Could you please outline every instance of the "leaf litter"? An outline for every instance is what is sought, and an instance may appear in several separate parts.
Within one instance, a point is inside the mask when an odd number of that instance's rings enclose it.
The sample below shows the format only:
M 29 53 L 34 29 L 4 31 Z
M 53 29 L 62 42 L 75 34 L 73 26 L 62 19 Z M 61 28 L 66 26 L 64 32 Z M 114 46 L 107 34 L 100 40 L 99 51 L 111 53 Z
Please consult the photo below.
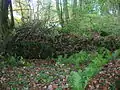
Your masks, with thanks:
M 0 76 L 0 90 L 36 90 L 71 90 L 71 88 L 67 81 L 67 79 L 71 71 L 75 67 L 70 67 L 70 65 L 64 65 L 58 64 L 44 60 L 33 60 L 29 62 L 32 62 L 33 64 L 34 65 L 27 67 L 5 67 L 1 69 Z M 120 85 L 119 83 L 115 83 L 120 81 L 120 60 L 112 60 L 114 61 L 110 61 L 108 64 L 104 65 L 100 72 L 96 75 L 89 81 L 87 86 L 86 86 L 85 90 L 120 90 Z M 116 89 L 113 89 L 114 88 Z

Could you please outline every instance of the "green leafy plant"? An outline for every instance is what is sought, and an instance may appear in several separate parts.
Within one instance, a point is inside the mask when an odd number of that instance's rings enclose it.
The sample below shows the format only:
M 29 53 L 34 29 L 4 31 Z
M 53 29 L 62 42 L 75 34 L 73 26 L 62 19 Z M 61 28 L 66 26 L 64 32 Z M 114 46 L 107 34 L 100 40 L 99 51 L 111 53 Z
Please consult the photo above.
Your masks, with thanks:
M 52 81 L 52 77 L 51 77 L 46 73 L 42 71 L 40 72 L 39 73 L 39 74 L 36 78 L 37 81 L 41 83 L 47 83 L 51 81 Z
M 2 66 L 2 67 L 7 66 L 13 66 L 11 67 L 20 66 L 30 66 L 32 65 L 28 62 L 24 60 L 26 59 L 22 59 L 24 58 L 20 56 L 8 56 L 10 55 L 7 56 L 3 58 L 1 59 L 3 59 L 0 63 Z
M 97 49 L 97 52 L 102 55 L 103 58 L 111 60 L 112 58 L 112 52 L 106 48 L 105 47 L 101 47 Z
M 101 33 L 103 31 L 112 35 L 112 34 L 115 35 L 119 35 L 120 33 L 120 29 L 119 31 L 120 27 L 119 22 L 118 23 L 117 18 L 111 15 L 102 16 L 95 14 L 84 14 L 80 16 L 78 16 L 74 19 L 70 20 L 68 24 L 64 26 L 66 27 L 63 28 L 63 31 L 73 33 L 75 33 L 82 36 L 91 37 L 91 35 L 93 31 Z
M 70 74 L 69 78 L 68 79 L 69 82 L 73 90 L 83 90 L 83 83 L 81 82 L 82 80 L 82 73 L 83 75 L 82 71 L 75 72 L 73 70 Z M 81 74 L 78 73 L 80 72 Z
M 89 59 L 90 56 L 87 52 L 83 51 L 78 52 L 80 53 L 76 53 L 67 58 L 67 56 L 64 57 L 60 56 L 59 56 L 57 61 L 59 61 L 66 64 L 76 64 L 74 65 L 78 66 L 82 63 L 84 63 L 90 60 Z
M 98 72 L 101 68 L 101 67 L 107 63 L 108 63 L 109 60 L 103 58 L 103 56 L 99 54 L 98 53 L 96 57 L 95 55 L 95 57 L 92 61 L 84 70 L 85 71 L 79 70 L 78 71 L 78 72 L 73 71 L 71 72 L 69 77 L 68 80 L 73 89 L 74 90 L 84 90 L 86 86 L 88 81 L 97 73 L 98 73 Z

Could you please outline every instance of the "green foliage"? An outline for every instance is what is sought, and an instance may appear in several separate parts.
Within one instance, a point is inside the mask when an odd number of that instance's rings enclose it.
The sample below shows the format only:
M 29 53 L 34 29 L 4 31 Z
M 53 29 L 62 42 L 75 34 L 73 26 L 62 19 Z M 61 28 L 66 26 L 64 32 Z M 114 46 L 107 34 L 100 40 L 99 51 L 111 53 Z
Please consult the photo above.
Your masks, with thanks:
M 87 83 L 101 68 L 104 64 L 108 63 L 109 60 L 114 60 L 118 58 L 120 58 L 120 38 L 118 37 L 120 34 L 120 27 L 119 23 L 120 18 L 116 16 L 120 16 L 119 14 L 119 10 L 118 6 L 120 6 L 119 3 L 120 4 L 118 0 L 79 0 L 79 4 L 78 2 L 71 2 L 71 0 L 66 1 L 66 6 L 64 9 L 64 0 L 55 0 L 58 1 L 58 5 L 55 6 L 61 9 L 56 10 L 58 11 L 52 10 L 56 7 L 51 6 L 55 4 L 50 1 L 46 4 L 46 0 L 41 1 L 39 0 L 36 2 L 37 10 L 38 11 L 34 10 L 34 6 L 30 0 L 27 2 L 23 0 L 22 1 L 18 0 L 13 6 L 16 6 L 15 9 L 17 8 L 21 10 L 17 11 L 18 16 L 21 15 L 21 17 L 19 18 L 15 18 L 18 22 L 18 26 L 21 25 L 22 26 L 17 29 L 16 28 L 16 32 L 13 30 L 9 30 L 4 27 L 1 31 L 0 38 L 0 52 L 4 52 L 4 50 L 12 55 L 6 57 L 0 56 L 0 67 L 7 67 L 11 66 L 14 67 L 23 66 L 27 66 L 31 65 L 31 64 L 27 62 L 22 58 L 42 58 L 42 59 L 54 57 L 52 56 L 57 55 L 65 55 L 64 57 L 60 56 L 59 56 L 57 60 L 58 61 L 58 66 L 62 67 L 62 63 L 72 65 L 76 67 L 78 69 L 80 69 L 80 65 L 84 64 L 89 65 L 83 70 L 78 70 L 78 72 L 72 71 L 70 74 L 69 78 L 69 82 L 73 89 L 74 90 L 84 90 Z M 52 78 L 47 74 L 43 72 L 40 72 L 36 78 L 37 82 L 43 83 L 47 83 L 51 81 L 52 81 L 53 77 Z M 56 29 L 55 29 L 53 25 L 55 25 L 59 27 L 55 27 L 61 30 L 61 29 L 58 24 L 58 23 L 64 24 L 62 28 L 62 32 L 66 32 L 68 34 L 64 35 L 60 35 Z M 9 82 L 9 85 L 20 84 L 26 84 L 27 82 L 22 81 L 16 82 L 12 81 L 14 82 Z M 96 31 L 98 34 L 99 39 L 95 40 L 94 41 Z M 95 49 L 95 52 L 87 52 L 82 50 L 89 50 L 94 51 Z M 18 79 L 22 78 L 22 74 L 18 74 Z M 63 19 L 62 23 L 60 22 L 61 20 L 58 21 L 58 17 L 60 17 L 59 19 Z M 60 13 L 57 18 L 56 13 L 56 12 Z M 83 38 L 79 38 L 79 36 L 81 36 L 85 37 L 85 39 Z M 0 23 L 1 22 L 5 20 L 0 19 Z M 15 55 L 15 54 L 22 57 L 13 56 Z M 6 22 L 6 25 L 3 24 L 3 26 L 8 26 Z M 12 90 L 16 90 L 16 88 L 12 88 Z M 77 15 L 72 15 L 72 13 L 76 14 Z M 67 9 L 68 7 L 68 12 L 65 8 Z M 66 12 L 71 15 L 66 14 Z M 11 44 L 6 44 L 10 42 Z M 74 4 L 76 4 L 75 8 Z M 1 2 L 0 5 L 2 5 Z M 76 1 L 78 0 L 73 0 Z M 67 19 L 65 18 L 68 17 Z M 35 20 L 32 19 L 37 19 Z M 0 28 L 1 30 L 1 25 Z M 75 35 L 77 34 L 78 36 Z M 14 36 L 13 38 L 11 37 Z M 111 52 L 114 51 L 113 53 Z M 80 52 L 78 53 L 75 52 Z
M 102 55 L 103 58 L 110 60 L 112 59 L 112 52 L 106 48 L 105 47 L 102 47 L 98 48 L 97 52 Z
M 65 24 L 65 27 L 63 29 L 64 32 L 68 32 L 77 34 L 78 35 L 87 37 L 91 35 L 90 34 L 88 30 L 89 26 L 87 25 L 90 25 L 89 22 L 90 24 L 89 19 L 88 17 L 81 16 L 83 17 L 79 16 L 81 17 L 76 17 L 76 18 L 70 21 L 69 22 L 66 26 Z
M 116 90 L 116 86 L 114 82 L 111 86 L 110 84 L 110 90 Z
M 84 90 L 86 86 L 88 81 L 97 73 L 98 73 L 98 72 L 101 68 L 101 67 L 107 63 L 108 63 L 109 60 L 103 58 L 103 56 L 99 54 L 96 54 L 96 55 L 90 64 L 82 71 L 83 70 L 78 70 L 78 72 L 73 71 L 71 72 L 68 80 L 69 80 L 70 85 L 72 85 L 73 90 Z
M 85 90 L 83 89 L 82 76 L 80 75 L 82 75 L 81 71 L 79 71 L 77 72 L 71 72 L 70 74 L 69 81 L 70 85 L 72 85 L 73 90 Z M 81 74 L 78 73 L 80 72 Z
M 69 57 L 67 57 L 67 55 L 63 57 L 61 56 L 59 56 L 57 61 L 59 61 L 66 64 L 75 64 L 75 66 L 78 66 L 82 63 L 88 62 L 89 61 L 89 57 L 90 57 L 88 53 L 84 51 L 80 51 L 79 53 L 76 53 L 72 55 Z
M 0 62 L 0 66 L 3 67 L 12 66 L 13 67 L 18 66 L 16 67 L 25 66 L 30 66 L 32 65 L 28 62 L 24 60 L 26 59 L 23 59 L 23 57 L 9 56 L 7 56 L 1 59 L 3 60 Z
M 81 51 L 78 53 L 76 53 L 68 57 L 66 54 L 63 58 L 63 56 L 58 56 L 57 61 L 60 62 L 67 64 L 74 64 L 75 66 L 79 66 L 81 64 L 89 62 L 95 58 L 96 56 L 97 58 L 99 53 L 102 57 L 100 58 L 104 58 L 110 60 L 112 59 L 112 52 L 107 49 L 103 47 L 99 47 L 96 51 L 92 52 Z
M 105 38 L 100 40 L 99 45 L 99 46 L 104 47 L 110 50 L 111 51 L 115 51 L 113 50 L 119 49 L 120 45 L 120 37 L 119 36 L 112 35 L 105 37 Z
M 18 77 L 19 80 L 15 81 L 9 81 L 8 84 L 11 88 L 11 90 L 18 90 L 18 85 L 22 85 L 24 87 L 21 89 L 28 90 L 28 82 L 23 79 L 24 80 L 20 79 L 23 77 Z
M 60 87 L 55 90 L 62 90 L 62 88 Z
M 41 71 L 40 73 L 39 71 L 39 75 L 36 77 L 36 81 L 40 83 L 44 83 L 42 84 L 48 83 L 53 80 L 53 77 L 51 77 L 46 73 Z
M 120 49 L 115 50 L 112 54 L 112 59 L 114 60 L 120 58 Z
M 116 19 L 119 19 L 113 16 L 102 16 L 95 14 L 87 14 L 85 15 L 79 16 L 72 20 L 66 25 L 65 26 L 63 29 L 63 31 L 68 32 L 74 33 L 79 35 L 82 36 L 91 37 L 93 31 L 99 32 L 101 33 L 102 31 L 106 32 L 110 34 L 119 35 L 120 33 L 120 26 L 118 20 Z

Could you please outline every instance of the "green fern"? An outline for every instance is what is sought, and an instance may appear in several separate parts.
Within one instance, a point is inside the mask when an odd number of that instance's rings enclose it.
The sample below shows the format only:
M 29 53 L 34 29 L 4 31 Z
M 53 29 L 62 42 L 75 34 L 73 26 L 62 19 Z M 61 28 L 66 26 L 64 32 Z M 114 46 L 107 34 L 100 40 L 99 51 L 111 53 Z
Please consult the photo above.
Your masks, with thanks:
M 88 66 L 88 67 L 85 68 L 84 71 L 80 70 L 77 72 L 73 71 L 75 72 L 72 71 L 69 77 L 69 82 L 72 87 L 73 90 L 84 90 L 89 80 L 97 73 L 98 73 L 98 72 L 104 64 L 108 63 L 108 60 L 103 58 L 103 56 L 99 54 L 97 54 L 97 55 Z
M 75 64 L 75 66 L 79 66 L 80 64 L 88 61 L 89 59 L 89 54 L 88 53 L 84 51 L 80 51 L 79 53 L 76 53 L 67 58 L 68 57 L 65 57 L 59 56 L 57 61 L 59 61 L 63 63 L 71 64 Z
M 81 76 L 78 72 L 74 72 L 72 71 L 69 77 L 69 81 L 72 86 L 73 90 L 84 90 L 83 87 L 82 80 L 81 82 L 82 78 Z M 82 73 L 81 72 L 81 74 L 82 74 Z

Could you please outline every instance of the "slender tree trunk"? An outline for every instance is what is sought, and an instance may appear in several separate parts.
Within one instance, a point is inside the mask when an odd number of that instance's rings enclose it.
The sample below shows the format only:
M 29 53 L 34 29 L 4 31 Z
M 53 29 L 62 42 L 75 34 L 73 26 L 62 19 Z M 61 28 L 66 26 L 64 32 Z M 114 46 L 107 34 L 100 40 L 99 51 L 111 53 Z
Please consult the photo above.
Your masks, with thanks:
M 118 3 L 118 16 L 120 16 L 120 3 Z
M 0 54 L 2 51 L 2 0 L 0 0 Z
M 77 0 L 73 0 L 73 11 L 72 11 L 73 13 L 73 17 L 76 17 L 77 11 L 76 12 L 77 6 Z
M 0 0 L 0 41 L 2 37 L 2 0 Z
M 48 15 L 47 20 L 50 20 L 51 12 L 51 0 L 50 1 L 48 7 Z
M 10 7 L 10 11 L 11 19 L 10 28 L 13 28 L 14 26 L 14 21 L 13 10 L 12 6 L 12 2 L 11 0 Z
M 32 9 L 30 4 L 30 0 L 28 3 L 29 11 L 29 22 L 33 21 L 32 20 Z
M 62 12 L 62 8 L 61 4 L 60 6 L 61 2 L 62 1 L 56 0 L 56 6 L 58 17 L 59 17 L 59 21 L 62 27 L 63 27 L 64 23 Z M 60 9 L 60 7 L 61 7 L 61 8 Z
M 120 22 L 120 1 L 118 4 L 118 22 Z
M 40 9 L 40 0 L 37 0 L 37 19 L 39 20 L 40 13 L 38 12 L 40 12 L 39 7 Z
M 1 28 L 2 20 L 1 22 L 2 18 L 2 0 L 0 0 L 0 26 Z
M 65 19 L 66 23 L 68 23 L 69 17 L 68 7 L 67 4 L 67 0 L 63 0 L 63 8 L 64 6 L 63 10 L 65 15 Z
M 45 22 L 46 23 L 50 21 L 51 13 L 51 0 L 48 0 L 48 4 L 47 2 L 48 6 L 47 4 L 46 9 L 44 16 L 45 20 L 44 18 Z

